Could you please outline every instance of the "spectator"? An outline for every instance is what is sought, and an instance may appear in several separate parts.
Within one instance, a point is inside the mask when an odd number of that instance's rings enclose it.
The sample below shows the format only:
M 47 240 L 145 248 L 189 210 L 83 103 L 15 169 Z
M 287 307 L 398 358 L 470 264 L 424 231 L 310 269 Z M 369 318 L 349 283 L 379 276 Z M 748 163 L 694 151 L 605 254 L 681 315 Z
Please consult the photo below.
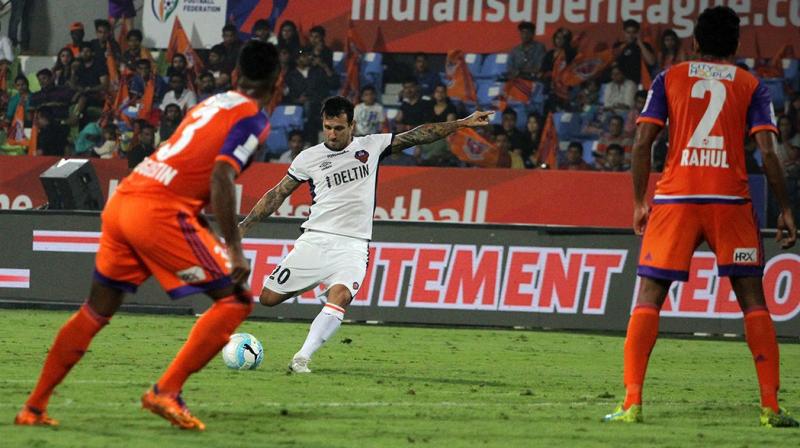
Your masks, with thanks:
M 7 36 L 0 36 L 0 61 L 6 61 L 9 63 L 13 62 L 15 57 L 13 49 L 13 45 L 11 39 Z
M 509 55 L 507 67 L 508 69 L 508 77 L 513 78 L 536 79 L 539 77 L 545 53 L 545 46 L 534 40 L 535 30 L 535 25 L 530 22 L 521 22 L 518 26 L 521 42 L 520 44 L 512 49 Z
M 174 54 L 169 66 L 167 68 L 166 72 L 166 76 L 168 79 L 175 75 L 182 77 L 187 83 L 190 79 L 189 76 L 188 63 L 185 55 L 180 53 Z
M 623 29 L 624 33 L 623 40 L 615 43 L 614 48 L 619 54 L 616 59 L 616 66 L 622 70 L 624 77 L 632 81 L 636 87 L 641 82 L 641 61 L 644 60 L 648 70 L 652 70 L 656 62 L 656 57 L 652 47 L 640 39 L 640 25 L 638 21 L 632 19 L 628 19 L 623 22 Z
M 278 51 L 279 55 L 279 60 L 281 73 L 286 73 L 294 67 L 294 57 L 290 53 L 289 47 L 279 47 Z
M 298 130 L 291 130 L 287 136 L 288 150 L 282 153 L 279 158 L 271 160 L 274 162 L 290 164 L 300 152 L 304 150 L 306 146 L 302 131 Z
M 795 129 L 800 130 L 800 93 L 796 93 L 789 102 L 788 109 L 786 114 L 794 125 Z
M 389 155 L 382 159 L 381 165 L 386 166 L 386 165 L 397 166 L 416 166 L 416 162 L 415 158 L 409 155 L 402 151 L 398 152 L 392 150 Z
M 537 165 L 538 148 L 541 140 L 542 120 L 540 116 L 534 112 L 528 114 L 525 131 L 523 135 L 522 154 L 523 159 L 527 168 L 531 169 L 536 167 Z
M 129 75 L 135 72 L 137 63 L 141 59 L 148 59 L 152 61 L 152 56 L 147 48 L 142 47 L 143 35 L 140 29 L 131 29 L 126 35 L 127 48 L 122 56 L 122 61 L 125 67 L 125 74 Z
M 278 36 L 278 48 L 287 48 L 293 65 L 297 55 L 301 48 L 299 36 L 296 24 L 292 21 L 288 20 L 281 23 L 280 32 Z
M 109 0 L 109 18 L 112 24 L 122 23 L 123 29 L 133 29 L 133 20 L 136 16 L 136 10 L 132 0 Z
M 355 131 L 355 136 L 361 136 L 378 133 L 382 130 L 385 120 L 384 108 L 381 104 L 377 102 L 377 91 L 373 86 L 369 85 L 362 88 L 360 96 L 361 102 L 356 105 L 354 111 Z
M 96 38 L 89 42 L 92 46 L 94 57 L 98 59 L 98 62 L 105 63 L 106 57 L 109 50 L 117 62 L 121 60 L 121 50 L 119 44 L 114 38 L 112 28 L 110 22 L 104 19 L 99 19 L 94 21 Z
M 789 197 L 789 201 L 792 206 L 794 216 L 798 216 L 800 213 L 800 146 L 793 146 L 788 146 L 787 157 L 783 164 L 784 172 L 787 184 L 787 192 Z
M 147 83 L 154 83 L 154 94 L 153 103 L 156 105 L 160 104 L 168 88 L 162 77 L 153 73 L 151 60 L 147 59 L 140 59 L 136 65 L 137 69 L 129 84 L 129 88 L 134 89 L 143 94 L 146 90 Z
M 630 138 L 634 137 L 637 125 L 636 126 L 636 121 L 641 113 L 645 105 L 648 92 L 644 90 L 640 90 L 636 92 L 633 109 L 632 107 L 628 112 L 625 119 L 624 134 Z
M 11 0 L 11 9 L 9 21 L 9 31 L 8 36 L 12 42 L 13 46 L 19 46 L 21 51 L 26 51 L 29 49 L 30 37 L 30 25 L 29 27 L 30 12 L 33 2 L 32 0 Z
M 74 57 L 72 51 L 68 48 L 64 48 L 59 51 L 55 64 L 53 68 L 54 83 L 59 86 L 67 86 L 72 76 L 72 65 L 75 58 Z
M 72 54 L 73 58 L 79 57 L 80 53 L 80 47 L 84 42 L 85 32 L 83 23 L 79 22 L 73 22 L 70 26 L 70 33 L 71 43 L 67 44 L 64 48 L 69 49 Z
M 224 51 L 224 56 L 222 64 L 224 73 L 231 74 L 236 67 L 237 59 L 243 43 L 238 37 L 238 31 L 235 25 L 231 24 L 226 24 L 222 30 L 222 42 L 215 47 L 221 46 Z
M 289 92 L 283 99 L 287 102 L 304 106 L 304 115 L 307 119 L 306 128 L 306 140 L 315 143 L 318 139 L 318 134 L 322 128 L 321 118 L 319 112 L 323 100 L 329 95 L 331 90 L 338 88 L 339 84 L 339 76 L 317 58 L 315 65 L 311 65 L 311 61 L 308 52 L 301 51 L 297 58 L 297 66 L 286 75 L 286 83 Z
M 309 46 L 305 49 L 312 54 L 312 58 L 316 57 L 329 67 L 333 67 L 333 51 L 325 44 L 326 31 L 324 27 L 318 25 L 311 28 L 309 35 Z
M 216 86 L 216 81 L 213 74 L 211 72 L 205 71 L 200 76 L 198 79 L 198 86 L 197 101 L 198 103 L 203 101 L 217 93 Z
M 155 148 L 155 130 L 153 126 L 148 123 L 142 123 L 138 134 L 139 138 L 138 143 L 129 150 L 127 158 L 128 160 L 128 168 L 131 169 L 135 168 L 139 163 L 154 152 Z
M 424 96 L 431 96 L 433 93 L 436 86 L 441 82 L 438 74 L 433 72 L 429 69 L 427 54 L 419 53 L 415 56 L 414 71 L 414 76 L 419 84 L 421 89 L 421 94 Z
M 781 162 L 784 163 L 788 160 L 789 151 L 792 146 L 800 146 L 800 134 L 797 133 L 794 125 L 788 116 L 783 115 L 778 118 L 778 131 L 779 129 L 778 141 L 779 145 L 776 149 L 776 152 Z
M 453 121 L 457 119 L 457 110 L 454 104 L 449 99 L 447 95 L 447 87 L 438 83 L 433 92 L 433 117 L 431 122 L 440 122 Z
M 160 141 L 163 142 L 170 138 L 178 127 L 183 117 L 182 108 L 177 104 L 171 103 L 164 106 L 164 113 L 161 117 L 159 132 Z
M 194 92 L 186 88 L 186 83 L 184 78 L 176 73 L 169 77 L 169 85 L 170 89 L 164 96 L 160 107 L 163 112 L 168 104 L 177 104 L 184 112 L 194 106 L 197 102 Z
M 511 148 L 509 137 L 502 129 L 495 129 L 492 135 L 493 144 L 498 148 L 499 152 L 498 167 L 502 167 L 520 169 L 524 169 L 524 164 L 518 151 L 513 151 Z
M 662 32 L 660 42 L 658 58 L 658 66 L 659 70 L 665 70 L 673 65 L 687 60 L 688 59 L 685 53 L 681 48 L 681 42 L 676 32 L 671 29 L 667 29 Z
M 58 132 L 54 132 L 52 127 L 55 122 L 52 115 L 51 110 L 47 107 L 42 107 L 37 110 L 36 118 L 39 131 L 37 140 L 36 155 L 59 156 L 65 156 L 65 151 L 66 135 Z
M 252 39 L 270 43 L 277 46 L 278 42 L 277 37 L 273 35 L 271 27 L 267 19 L 258 19 L 254 24 L 252 28 Z
M 629 171 L 630 167 L 626 162 L 624 150 L 619 144 L 610 144 L 607 148 L 603 163 L 602 164 L 600 170 L 608 172 L 620 172 Z
M 563 69 L 574 59 L 577 54 L 577 50 L 572 45 L 572 32 L 565 28 L 559 28 L 553 35 L 553 49 L 549 50 L 544 56 L 541 68 L 542 78 L 550 80 L 554 71 Z
M 611 82 L 606 84 L 602 102 L 606 110 L 612 110 L 618 114 L 623 114 L 633 107 L 637 88 L 637 84 L 625 77 L 625 74 L 621 67 L 615 65 L 611 70 Z
M 610 118 L 609 123 L 609 131 L 601 136 L 598 142 L 597 149 L 597 153 L 595 157 L 599 168 L 599 164 L 603 163 L 603 159 L 607 152 L 608 148 L 612 145 L 617 145 L 622 148 L 627 160 L 630 156 L 629 155 L 632 148 L 632 142 L 631 138 L 625 136 L 623 132 L 624 128 L 624 122 L 622 117 L 615 115 Z
M 225 72 L 225 67 L 224 63 L 225 55 L 224 47 L 220 45 L 215 45 L 210 49 L 208 56 L 208 65 L 207 69 L 213 74 L 215 78 L 219 78 L 221 74 L 226 73 L 224 74 L 230 75 L 230 73 Z
M 84 112 L 87 106 L 100 108 L 103 107 L 109 84 L 109 78 L 105 63 L 99 62 L 95 56 L 92 45 L 85 43 L 81 45 L 81 51 L 80 58 L 74 61 L 72 65 L 72 73 L 70 84 L 71 89 L 75 91 L 78 107 L 77 107 L 79 115 Z
M 30 123 L 30 98 L 29 83 L 27 79 L 23 74 L 18 74 L 14 81 L 14 87 L 16 91 L 10 98 L 6 109 L 5 120 L 6 125 L 12 121 L 20 104 L 23 106 L 23 115 L 26 123 Z
M 102 144 L 102 136 L 103 132 L 97 122 L 93 121 L 88 123 L 81 129 L 75 142 L 74 154 L 81 157 L 90 157 L 94 155 L 94 148 Z
M 428 123 L 433 120 L 433 101 L 421 98 L 421 89 L 416 78 L 408 78 L 403 84 L 401 108 L 396 119 L 398 132 L 406 131 L 422 124 Z
M 62 122 L 68 118 L 69 112 L 69 108 L 73 93 L 67 86 L 59 86 L 55 85 L 52 71 L 46 68 L 41 70 L 36 74 L 40 87 L 39 91 L 31 95 L 30 105 L 33 110 L 37 110 L 45 107 L 49 108 L 56 123 L 60 126 Z
M 95 146 L 93 149 L 93 155 L 103 159 L 108 159 L 116 157 L 119 153 L 120 145 L 119 146 L 118 129 L 114 124 L 109 124 L 102 129 L 102 140 L 99 145 Z
M 561 170 L 568 170 L 589 171 L 593 169 L 583 158 L 583 145 L 579 142 L 571 142 L 567 149 L 565 159 L 558 167 Z
M 507 107 L 502 113 L 500 125 L 495 125 L 495 132 L 503 131 L 508 138 L 509 142 L 509 148 L 522 150 L 525 145 L 524 137 L 523 133 L 516 128 L 517 117 L 517 113 L 513 108 Z

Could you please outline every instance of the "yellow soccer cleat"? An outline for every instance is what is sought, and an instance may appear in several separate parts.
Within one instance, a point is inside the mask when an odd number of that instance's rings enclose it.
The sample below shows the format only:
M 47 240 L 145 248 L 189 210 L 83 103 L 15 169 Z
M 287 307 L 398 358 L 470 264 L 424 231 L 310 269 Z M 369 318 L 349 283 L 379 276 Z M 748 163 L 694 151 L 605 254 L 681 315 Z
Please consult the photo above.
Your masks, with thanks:
M 779 412 L 774 412 L 770 407 L 764 407 L 761 409 L 760 422 L 761 426 L 770 428 L 787 427 L 796 427 L 800 426 L 800 423 L 794 418 L 783 408 L 779 408 Z
M 191 414 L 183 401 L 179 395 L 175 396 L 164 394 L 159 394 L 156 385 L 145 393 L 141 399 L 142 407 L 167 420 L 174 425 L 183 429 L 187 429 L 201 431 L 205 431 L 205 424 Z
M 616 408 L 613 413 L 605 415 L 601 422 L 612 422 L 635 423 L 639 423 L 643 422 L 642 405 L 631 405 L 627 410 L 623 408 L 623 404 L 619 404 Z

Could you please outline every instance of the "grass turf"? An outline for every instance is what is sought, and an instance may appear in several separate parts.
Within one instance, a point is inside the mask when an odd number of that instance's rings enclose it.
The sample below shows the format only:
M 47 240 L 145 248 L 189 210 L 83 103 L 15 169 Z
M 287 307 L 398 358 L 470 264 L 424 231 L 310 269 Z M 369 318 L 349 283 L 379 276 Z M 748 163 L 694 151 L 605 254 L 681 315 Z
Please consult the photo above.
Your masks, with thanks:
M 754 368 L 744 342 L 662 338 L 655 348 L 645 391 L 645 423 L 640 425 L 609 425 L 598 421 L 622 399 L 621 372 L 622 336 L 477 329 L 456 329 L 347 325 L 316 355 L 310 375 L 286 375 L 286 364 L 306 336 L 307 324 L 248 321 L 239 330 L 256 335 L 264 345 L 268 356 L 259 370 L 239 372 L 226 369 L 219 357 L 190 379 L 183 393 L 192 411 L 209 426 L 204 434 L 172 429 L 167 422 L 139 409 L 138 397 L 158 377 L 182 343 L 195 319 L 188 317 L 119 314 L 95 340 L 89 352 L 57 390 L 48 411 L 62 423 L 57 429 L 12 426 L 13 416 L 33 386 L 50 343 L 68 313 L 60 312 L 0 310 L 2 333 L 0 340 L 0 446 L 143 446 L 276 446 L 318 447 L 397 446 L 468 447 L 481 446 L 715 446 L 792 446 L 800 435 L 797 430 L 766 429 L 758 427 L 758 396 Z M 782 344 L 783 403 L 800 413 L 800 344 Z

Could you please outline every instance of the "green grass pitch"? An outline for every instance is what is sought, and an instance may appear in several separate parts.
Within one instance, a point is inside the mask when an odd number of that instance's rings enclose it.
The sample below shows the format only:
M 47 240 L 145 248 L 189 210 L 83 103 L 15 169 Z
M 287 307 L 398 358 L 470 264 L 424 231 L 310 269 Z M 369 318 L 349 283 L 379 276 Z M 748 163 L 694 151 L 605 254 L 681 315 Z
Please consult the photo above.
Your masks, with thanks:
M 189 381 L 183 393 L 192 411 L 208 425 L 206 433 L 184 432 L 139 408 L 139 396 L 160 374 L 184 340 L 195 319 L 188 317 L 121 314 L 97 337 L 86 356 L 53 396 L 49 414 L 62 421 L 59 428 L 22 428 L 12 425 L 13 417 L 32 387 L 54 334 L 69 314 L 64 312 L 2 310 L 0 314 L 0 354 L 0 446 L 153 447 L 183 446 L 202 447 L 251 446 L 338 447 L 627 446 L 676 447 L 699 446 L 796 446 L 800 431 L 759 428 L 757 383 L 749 353 L 744 342 L 662 338 L 655 347 L 645 390 L 645 424 L 624 426 L 603 424 L 598 420 L 622 399 L 621 372 L 622 336 L 481 329 L 458 329 L 347 325 L 316 355 L 311 375 L 286 375 L 287 362 L 306 336 L 307 324 L 248 321 L 239 330 L 255 334 L 265 346 L 267 358 L 259 370 L 242 372 L 227 370 L 219 357 Z M 782 344 L 783 404 L 800 414 L 800 344 Z

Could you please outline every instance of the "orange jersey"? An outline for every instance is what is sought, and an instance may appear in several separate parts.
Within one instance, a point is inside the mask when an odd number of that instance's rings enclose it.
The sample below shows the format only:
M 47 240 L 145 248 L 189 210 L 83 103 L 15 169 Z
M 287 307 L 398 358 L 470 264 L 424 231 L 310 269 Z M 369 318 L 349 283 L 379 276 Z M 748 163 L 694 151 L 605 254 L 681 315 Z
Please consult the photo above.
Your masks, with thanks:
M 270 127 L 266 112 L 260 110 L 255 100 L 235 91 L 230 91 L 210 97 L 192 108 L 172 136 L 158 148 L 155 153 L 142 161 L 120 185 L 116 192 L 126 194 L 158 194 L 167 193 L 181 204 L 189 206 L 194 213 L 199 212 L 210 200 L 210 179 L 214 164 L 218 161 L 226 162 L 235 168 L 237 174 L 249 164 L 251 157 L 257 148 L 267 137 Z
M 680 203 L 743 203 L 749 201 L 748 179 L 745 166 L 744 140 L 747 133 L 751 135 L 760 131 L 777 132 L 769 92 L 761 82 L 747 71 L 730 64 L 699 61 L 690 61 L 675 65 L 658 75 L 653 82 L 643 111 L 636 123 L 650 122 L 664 127 L 669 119 L 669 149 L 663 175 L 657 185 L 654 200 L 655 204 Z

